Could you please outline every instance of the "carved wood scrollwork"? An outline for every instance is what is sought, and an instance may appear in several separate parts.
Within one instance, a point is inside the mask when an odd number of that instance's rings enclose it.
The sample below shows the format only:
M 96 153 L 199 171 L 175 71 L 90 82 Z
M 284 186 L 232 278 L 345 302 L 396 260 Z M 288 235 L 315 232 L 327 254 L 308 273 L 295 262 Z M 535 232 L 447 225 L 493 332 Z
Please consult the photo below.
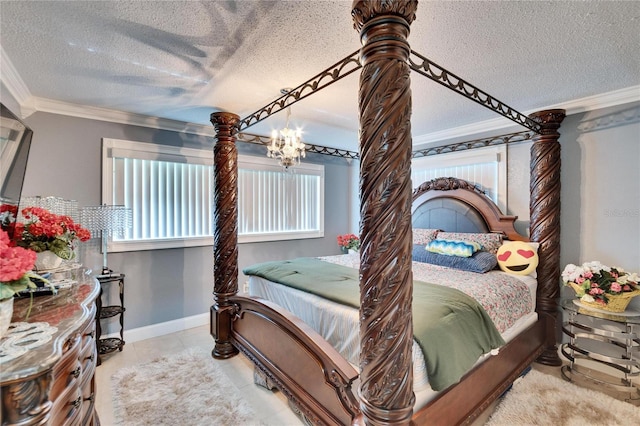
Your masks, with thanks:
M 550 365 L 560 365 L 561 361 L 558 356 L 555 336 L 560 324 L 558 317 L 558 299 L 560 295 L 560 199 L 560 179 L 561 165 L 559 137 L 558 129 L 565 116 L 565 110 L 546 110 L 531 114 L 531 118 L 541 125 L 541 133 L 535 137 L 531 148 L 530 179 L 530 239 L 540 243 L 538 251 L 539 265 L 537 269 L 538 285 L 537 311 L 541 317 L 545 319 L 547 340 L 545 350 L 537 361 Z
M 411 360 L 412 330 L 411 299 L 413 287 L 411 265 L 411 199 L 410 174 L 411 152 L 410 112 L 411 108 L 410 70 L 407 62 L 410 50 L 407 40 L 410 24 L 415 18 L 417 1 L 392 2 L 388 1 L 357 1 L 353 2 L 354 27 L 359 30 L 362 42 L 361 59 L 363 67 L 360 79 L 359 102 L 361 133 L 360 137 L 361 251 L 360 282 L 361 291 L 360 320 L 360 383 L 361 409 L 367 424 L 376 425 L 391 424 L 396 425 L 409 424 L 414 402 Z
M 432 190 L 445 191 L 459 189 L 467 189 L 482 195 L 486 195 L 486 193 L 476 186 L 465 180 L 452 177 L 441 177 L 423 183 L 416 188 L 413 192 L 414 195 L 420 193 Z
M 238 215 L 237 196 L 238 191 L 237 182 L 238 156 L 235 141 L 239 119 L 237 115 L 229 113 L 215 113 L 210 116 L 216 131 L 216 141 L 214 145 L 214 172 L 215 176 L 214 219 L 215 224 L 214 237 L 214 290 L 216 294 L 235 294 L 237 290 L 237 277 L 238 273 L 237 258 L 237 219 Z
M 2 386 L 2 424 L 45 424 L 47 418 L 52 407 L 52 402 L 48 399 L 51 383 L 51 370 L 47 374 L 34 378 L 34 379 Z
M 238 261 L 238 250 L 237 246 L 238 190 L 237 180 L 238 172 L 238 156 L 235 141 L 240 118 L 235 114 L 224 112 L 211 113 L 211 121 L 216 131 L 216 140 L 214 146 L 214 222 L 215 226 L 214 235 L 214 297 L 215 303 L 212 309 L 212 333 L 216 341 L 212 356 L 220 358 L 227 358 L 234 355 L 238 352 L 232 345 L 230 341 L 231 325 L 233 310 L 228 300 L 230 296 L 237 293 Z

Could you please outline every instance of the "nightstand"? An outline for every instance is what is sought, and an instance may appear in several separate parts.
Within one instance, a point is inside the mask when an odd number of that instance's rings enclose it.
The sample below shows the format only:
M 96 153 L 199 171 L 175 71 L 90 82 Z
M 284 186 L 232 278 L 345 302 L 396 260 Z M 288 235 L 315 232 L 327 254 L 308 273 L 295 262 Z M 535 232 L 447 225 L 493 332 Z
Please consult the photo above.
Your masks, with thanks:
M 124 306 L 124 282 L 125 274 L 111 273 L 107 275 L 99 275 L 96 277 L 100 285 L 100 294 L 96 301 L 97 308 L 96 321 L 96 335 L 97 333 L 96 343 L 98 354 L 97 365 L 101 365 L 101 359 L 100 355 L 108 354 L 117 350 L 122 351 L 125 344 L 123 336 L 124 313 L 126 309 Z M 114 337 L 101 339 L 102 329 L 101 324 L 101 320 L 115 317 L 119 315 L 120 331 L 120 338 Z M 102 306 L 102 299 L 103 291 L 114 282 L 118 284 L 119 305 Z
M 630 310 L 620 313 L 614 313 L 601 310 L 583 307 L 577 299 L 566 299 L 560 304 L 568 315 L 568 319 L 563 323 L 563 333 L 569 337 L 570 341 L 561 345 L 561 352 L 570 361 L 569 365 L 563 366 L 561 371 L 564 378 L 571 381 L 573 374 L 578 374 L 600 383 L 616 390 L 627 391 L 634 395 L 633 399 L 640 398 L 637 378 L 635 384 L 633 379 L 640 375 L 640 311 Z M 578 364 L 577 360 L 589 360 L 612 368 L 622 373 L 619 378 L 606 379 L 602 376 L 594 377 L 590 369 Z

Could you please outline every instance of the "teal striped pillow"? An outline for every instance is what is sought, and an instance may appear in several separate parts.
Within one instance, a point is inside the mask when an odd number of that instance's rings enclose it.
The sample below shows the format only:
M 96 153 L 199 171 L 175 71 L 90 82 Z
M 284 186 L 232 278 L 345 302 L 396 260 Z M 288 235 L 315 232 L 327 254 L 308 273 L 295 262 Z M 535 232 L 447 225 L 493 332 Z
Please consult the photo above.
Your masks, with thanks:
M 468 257 L 472 256 L 474 253 L 482 248 L 480 244 L 474 242 L 455 240 L 435 239 L 426 246 L 426 250 L 431 252 L 449 256 Z

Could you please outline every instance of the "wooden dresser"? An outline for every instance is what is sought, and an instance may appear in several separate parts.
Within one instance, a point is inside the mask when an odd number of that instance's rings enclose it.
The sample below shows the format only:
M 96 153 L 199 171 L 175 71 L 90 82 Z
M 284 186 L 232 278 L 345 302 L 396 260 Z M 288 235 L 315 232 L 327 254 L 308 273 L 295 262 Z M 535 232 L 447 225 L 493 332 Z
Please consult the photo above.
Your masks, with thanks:
M 29 304 L 29 298 L 15 299 L 12 323 L 25 323 L 22 327 L 44 322 L 57 330 L 47 329 L 51 334 L 50 340 L 11 360 L 0 363 L 0 378 L 2 405 L 1 425 L 50 425 L 54 426 L 71 425 L 99 425 L 94 405 L 95 397 L 95 383 L 94 376 L 97 360 L 95 327 L 96 309 L 95 301 L 99 293 L 99 283 L 82 268 L 75 268 L 55 275 L 63 274 L 63 278 L 75 282 L 70 288 L 61 290 L 55 295 L 34 297 L 30 317 L 25 319 Z M 27 336 L 25 343 L 30 342 Z

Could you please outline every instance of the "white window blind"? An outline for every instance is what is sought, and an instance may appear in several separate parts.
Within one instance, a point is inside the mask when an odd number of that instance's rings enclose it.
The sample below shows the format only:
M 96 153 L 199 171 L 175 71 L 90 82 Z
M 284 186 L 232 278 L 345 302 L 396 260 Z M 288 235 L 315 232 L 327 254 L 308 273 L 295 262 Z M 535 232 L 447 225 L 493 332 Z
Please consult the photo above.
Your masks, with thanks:
M 474 149 L 470 151 L 463 151 L 416 158 L 412 160 L 412 183 L 414 188 L 426 181 L 439 177 L 454 177 L 466 180 L 478 185 L 498 206 L 503 211 L 507 211 L 507 152 L 506 145 Z
M 239 189 L 238 212 L 238 228 L 239 242 L 247 242 L 320 237 L 324 236 L 324 166 L 305 163 L 295 166 L 293 173 L 287 173 L 272 159 L 256 157 L 242 156 L 239 160 L 238 185 Z
M 122 239 L 115 239 L 109 243 L 109 251 L 124 251 L 207 245 L 213 244 L 213 199 L 214 183 L 212 151 L 197 150 L 110 139 L 103 139 L 103 199 L 106 204 L 120 204 L 131 208 L 133 212 L 133 226 Z M 281 168 L 270 159 L 239 155 L 238 198 L 238 219 L 239 242 L 245 242 L 322 237 L 324 229 L 324 166 L 304 164 L 296 167 L 294 174 L 284 173 Z

